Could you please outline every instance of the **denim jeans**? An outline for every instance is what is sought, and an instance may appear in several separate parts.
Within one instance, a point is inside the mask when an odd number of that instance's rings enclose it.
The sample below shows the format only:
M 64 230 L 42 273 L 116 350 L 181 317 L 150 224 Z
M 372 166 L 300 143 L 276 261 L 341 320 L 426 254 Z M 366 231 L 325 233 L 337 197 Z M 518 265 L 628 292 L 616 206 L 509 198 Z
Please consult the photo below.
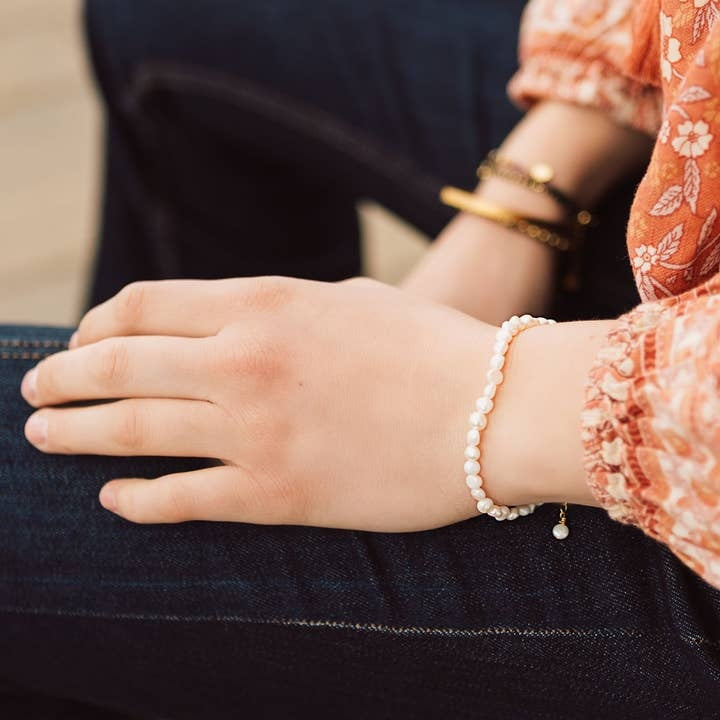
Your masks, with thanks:
M 331 281 L 358 274 L 361 269 L 356 200 L 371 197 L 433 237 L 454 214 L 437 200 L 442 184 L 473 187 L 477 163 L 502 140 L 521 115 L 506 98 L 505 86 L 516 67 L 517 28 L 524 0 L 319 0 L 309 3 L 298 0 L 151 0 L 86 0 L 86 25 L 92 61 L 107 111 L 105 192 L 100 244 L 90 302 L 101 302 L 132 280 L 177 277 L 206 278 L 279 274 Z M 602 222 L 591 231 L 583 258 L 582 289 L 577 294 L 558 291 L 552 313 L 558 319 L 613 317 L 638 303 L 623 239 L 629 204 L 637 179 L 630 178 L 607 197 L 597 213 Z
M 717 718 L 720 696 L 720 595 L 641 531 L 611 521 L 602 510 L 571 507 L 569 540 L 558 542 L 551 535 L 558 508 L 544 505 L 531 517 L 508 525 L 482 517 L 427 532 L 389 534 L 284 526 L 192 522 L 179 525 L 134 525 L 103 510 L 96 500 L 101 484 L 114 476 L 154 476 L 199 465 L 199 460 L 44 456 L 24 441 L 21 431 L 29 410 L 17 394 L 22 374 L 41 357 L 62 347 L 68 332 L 57 329 L 0 327 L 0 718 L 97 718 L 132 717 L 186 719 L 213 718 L 323 718 L 408 720 L 419 718 L 555 718 L 680 719 Z
M 550 534 L 557 510 L 545 505 L 534 516 L 508 526 L 479 518 L 428 532 L 388 534 L 295 527 L 218 523 L 136 526 L 107 513 L 97 503 L 97 491 L 112 476 L 154 476 L 199 466 L 203 460 L 45 456 L 25 443 L 21 429 L 29 411 L 17 393 L 22 374 L 46 354 L 62 348 L 69 332 L 57 329 L 0 327 L 0 716 L 14 718 L 323 718 L 408 720 L 418 718 L 715 718 L 720 700 L 720 595 L 640 531 L 611 522 L 601 510 L 570 508 L 571 537 L 560 544 Z M 504 99 L 504 84 L 513 69 L 520 0 L 481 3 L 477 0 L 260 1 L 98 0 L 88 3 L 87 24 L 94 65 L 108 108 L 106 191 L 93 300 L 100 300 L 131 279 L 177 276 L 211 277 L 275 272 L 335 281 L 360 269 L 355 199 L 372 196 L 433 235 L 451 215 L 435 199 L 443 182 L 470 186 L 475 164 L 507 131 L 518 115 Z M 621 311 L 635 300 L 621 236 L 630 192 L 626 187 L 606 202 L 603 223 L 587 250 L 583 291 L 574 297 L 557 296 L 557 317 L 605 316 Z

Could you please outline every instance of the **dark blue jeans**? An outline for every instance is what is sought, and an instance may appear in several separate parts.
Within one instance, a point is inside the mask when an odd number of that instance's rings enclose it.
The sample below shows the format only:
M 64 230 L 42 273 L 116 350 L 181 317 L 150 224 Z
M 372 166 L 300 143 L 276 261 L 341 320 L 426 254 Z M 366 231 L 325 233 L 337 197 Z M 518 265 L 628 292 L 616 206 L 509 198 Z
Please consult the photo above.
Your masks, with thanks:
M 0 328 L 0 716 L 14 718 L 330 718 L 715 718 L 720 700 L 720 597 L 658 544 L 596 510 L 571 508 L 572 538 L 560 544 L 550 534 L 556 510 L 544 506 L 530 519 L 508 526 L 480 518 L 429 532 L 392 534 L 215 523 L 136 527 L 102 510 L 96 499 L 101 484 L 112 476 L 153 476 L 195 466 L 199 460 L 43 456 L 23 441 L 21 428 L 29 411 L 17 393 L 22 374 L 43 356 L 64 346 L 67 331 L 33 328 Z M 481 3 L 477 0 L 369 0 L 365 2 L 97 0 L 88 4 L 88 35 L 108 110 L 108 158 L 102 232 L 93 297 L 97 301 L 139 277 L 248 275 L 275 272 L 332 280 L 359 272 L 355 199 L 374 197 L 433 235 L 450 216 L 435 200 L 443 182 L 470 186 L 476 161 L 503 137 L 518 115 L 504 99 L 503 86 L 513 69 L 519 0 Z M 557 301 L 559 317 L 607 316 L 632 304 L 634 297 L 623 251 L 622 226 L 630 193 L 621 191 L 606 203 L 603 243 L 590 244 L 582 295 Z
M 356 200 L 371 197 L 434 237 L 454 214 L 437 200 L 443 184 L 473 187 L 476 166 L 490 148 L 497 146 L 521 116 L 506 97 L 505 86 L 516 67 L 517 28 L 524 0 L 244 0 L 86 0 L 88 37 L 92 60 L 107 112 L 107 154 L 103 216 L 91 304 L 102 301 L 132 280 L 177 277 L 207 278 L 279 274 L 331 281 L 359 274 L 361 266 Z M 614 316 L 638 303 L 623 239 L 629 204 L 637 178 L 630 178 L 598 208 L 602 222 L 591 232 L 583 258 L 583 281 L 580 293 L 557 293 L 552 314 L 559 319 Z
M 659 718 L 717 718 L 720 699 L 720 595 L 639 530 L 614 523 L 600 510 L 571 508 L 572 536 L 560 544 L 550 534 L 558 509 L 544 505 L 533 517 L 509 525 L 479 518 L 428 532 L 386 534 L 297 527 L 219 523 L 137 526 L 104 511 L 96 500 L 102 482 L 119 475 L 153 476 L 189 467 L 203 461 L 146 458 L 48 457 L 25 443 L 21 431 L 28 412 L 17 391 L 23 373 L 42 356 L 63 346 L 66 331 L 0 327 L 0 718 L 111 718 L 109 711 L 142 718 L 343 718 L 348 720 L 438 718 Z

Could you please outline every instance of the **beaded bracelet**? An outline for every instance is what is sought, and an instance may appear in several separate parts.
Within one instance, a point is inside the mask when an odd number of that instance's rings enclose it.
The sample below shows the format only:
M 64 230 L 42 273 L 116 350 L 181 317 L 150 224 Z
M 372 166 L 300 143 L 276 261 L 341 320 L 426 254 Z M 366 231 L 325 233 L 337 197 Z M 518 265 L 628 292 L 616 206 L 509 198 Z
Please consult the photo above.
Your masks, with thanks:
M 489 515 L 499 521 L 512 520 L 531 514 L 542 503 L 514 506 L 499 505 L 483 490 L 483 479 L 480 474 L 480 443 L 482 431 L 486 429 L 489 415 L 493 408 L 498 386 L 504 381 L 502 370 L 505 364 L 505 357 L 512 341 L 520 332 L 541 325 L 555 324 L 554 320 L 526 315 L 520 317 L 514 316 L 502 323 L 496 334 L 493 350 L 486 376 L 487 383 L 482 394 L 476 401 L 476 409 L 471 414 L 469 420 L 471 427 L 467 435 L 467 443 L 464 468 L 467 485 L 480 513 Z M 569 531 L 566 522 L 566 503 L 560 513 L 560 521 L 553 529 L 553 535 L 559 540 L 567 538 Z

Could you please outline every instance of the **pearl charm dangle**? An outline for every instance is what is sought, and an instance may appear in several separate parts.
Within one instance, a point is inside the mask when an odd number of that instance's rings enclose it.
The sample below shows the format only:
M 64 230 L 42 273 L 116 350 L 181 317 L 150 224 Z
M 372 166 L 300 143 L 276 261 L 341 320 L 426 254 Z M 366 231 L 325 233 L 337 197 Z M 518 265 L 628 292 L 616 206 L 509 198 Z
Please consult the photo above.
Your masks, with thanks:
M 567 538 L 569 534 L 569 529 L 566 523 L 567 501 L 561 507 L 559 521 L 553 528 L 552 532 L 554 537 L 558 540 L 562 540 Z
M 482 395 L 476 400 L 475 409 L 470 416 L 470 429 L 467 435 L 467 445 L 464 455 L 464 470 L 466 477 L 466 483 L 479 513 L 488 515 L 499 521 L 512 520 L 531 514 L 538 505 L 532 504 L 509 507 L 505 505 L 499 505 L 488 496 L 480 474 L 480 445 L 482 433 L 486 428 L 489 416 L 495 406 L 498 389 L 504 379 L 503 371 L 506 363 L 506 355 L 513 340 L 520 332 L 540 325 L 555 324 L 554 320 L 524 315 L 520 317 L 514 316 L 504 322 L 496 334 L 486 376 L 486 382 Z M 563 515 L 559 524 L 553 530 L 553 534 L 560 539 L 567 537 L 568 531 Z

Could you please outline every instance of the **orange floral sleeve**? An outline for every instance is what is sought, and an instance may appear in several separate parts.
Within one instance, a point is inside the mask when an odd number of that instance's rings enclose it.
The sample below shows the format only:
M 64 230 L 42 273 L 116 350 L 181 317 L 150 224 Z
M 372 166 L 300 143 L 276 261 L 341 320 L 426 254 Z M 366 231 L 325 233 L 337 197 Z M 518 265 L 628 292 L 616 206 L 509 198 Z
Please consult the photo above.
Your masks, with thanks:
M 614 519 L 641 527 L 646 533 L 669 546 L 677 556 L 715 587 L 720 587 L 720 275 L 681 295 L 643 304 L 620 318 L 595 361 L 586 390 L 586 404 L 582 419 L 586 469 L 592 491 Z
M 588 379 L 582 425 L 586 469 L 591 490 L 615 520 L 636 525 L 668 547 L 708 582 L 720 589 L 720 272 L 720 0 L 532 0 L 525 12 L 521 37 L 521 68 L 510 84 L 511 95 L 524 106 L 547 97 L 597 107 L 622 122 L 656 135 L 656 143 L 649 167 L 636 195 L 628 227 L 628 251 L 640 298 L 645 302 L 618 320 L 597 358 Z
M 525 9 L 520 36 L 520 68 L 509 84 L 509 95 L 521 106 L 527 108 L 539 100 L 551 98 L 600 109 L 614 117 L 620 124 L 633 126 L 652 135 L 656 134 L 661 123 L 662 106 L 659 88 L 636 81 L 623 70 L 626 58 L 631 49 L 633 0 L 532 0 Z

